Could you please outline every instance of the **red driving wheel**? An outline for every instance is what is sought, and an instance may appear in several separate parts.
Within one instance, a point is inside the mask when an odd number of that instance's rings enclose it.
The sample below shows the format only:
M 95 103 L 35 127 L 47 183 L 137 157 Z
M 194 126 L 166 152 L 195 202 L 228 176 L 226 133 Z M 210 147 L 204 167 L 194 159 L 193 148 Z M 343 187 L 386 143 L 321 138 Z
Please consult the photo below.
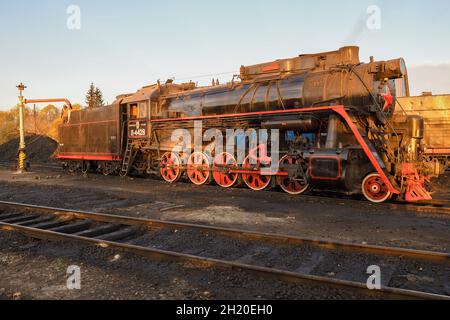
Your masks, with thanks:
M 187 175 L 191 182 L 197 185 L 202 185 L 209 182 L 210 174 L 210 162 L 207 156 L 203 153 L 199 152 L 194 152 L 189 158 L 187 166 Z
M 237 162 L 235 158 L 230 154 L 225 152 L 216 156 L 213 162 L 213 177 L 216 183 L 220 186 L 224 188 L 230 188 L 235 184 L 238 179 L 238 173 L 232 173 L 228 172 L 229 168 L 237 168 Z
M 294 178 L 287 176 L 277 176 L 277 181 L 278 185 L 282 188 L 282 190 L 290 194 L 295 195 L 299 195 L 304 193 L 309 189 L 309 184 L 303 184 L 294 177 Z M 306 172 L 305 164 L 303 160 L 294 158 L 286 154 L 280 161 L 280 169 L 284 166 L 291 165 L 297 165 L 302 166 L 305 172 Z
M 268 167 L 271 165 L 266 166 L 258 160 L 255 164 L 250 163 L 250 159 L 248 156 L 244 161 L 242 168 L 244 170 L 252 170 L 256 173 L 248 174 L 242 174 L 242 178 L 245 184 L 251 189 L 256 191 L 260 191 L 266 189 L 270 185 L 271 181 L 271 176 L 261 175 L 260 172 L 261 169 Z
M 182 167 L 181 160 L 178 154 L 171 152 L 167 152 L 162 156 L 160 168 L 160 173 L 162 178 L 169 183 L 173 183 L 177 181 L 181 178 L 182 172 Z
M 365 197 L 370 201 L 374 203 L 381 203 L 386 201 L 393 195 L 389 190 L 388 186 L 386 185 L 381 177 L 378 173 L 374 173 L 367 176 L 364 180 L 362 186 L 362 190 Z

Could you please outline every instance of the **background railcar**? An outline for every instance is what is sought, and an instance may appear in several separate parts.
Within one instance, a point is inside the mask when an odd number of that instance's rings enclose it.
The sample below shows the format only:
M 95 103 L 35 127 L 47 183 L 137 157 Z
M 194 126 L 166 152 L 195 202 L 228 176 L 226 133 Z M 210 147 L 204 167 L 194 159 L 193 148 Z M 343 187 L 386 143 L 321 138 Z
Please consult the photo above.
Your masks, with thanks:
M 439 162 L 440 166 L 439 171 L 442 174 L 446 169 L 450 169 L 450 95 L 433 95 L 430 93 L 425 93 L 421 96 L 402 97 L 397 99 L 396 118 L 400 118 L 404 112 L 409 115 L 418 115 L 424 118 L 425 123 L 424 132 L 424 141 L 425 149 L 423 155 L 425 162 Z

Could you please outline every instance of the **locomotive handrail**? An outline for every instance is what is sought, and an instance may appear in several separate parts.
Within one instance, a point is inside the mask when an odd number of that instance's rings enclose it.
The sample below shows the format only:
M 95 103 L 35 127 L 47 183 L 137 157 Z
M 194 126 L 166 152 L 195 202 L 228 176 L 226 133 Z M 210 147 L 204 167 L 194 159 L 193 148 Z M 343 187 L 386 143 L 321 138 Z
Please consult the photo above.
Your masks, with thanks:
M 354 71 L 354 68 L 351 68 L 350 71 L 352 73 L 356 76 L 361 83 L 370 95 L 376 106 L 380 112 L 380 113 L 386 121 L 389 126 L 397 137 L 398 137 L 398 135 L 390 121 L 385 115 L 383 112 L 384 110 L 384 108 L 382 108 L 374 95 L 368 87 L 364 81 L 358 73 Z
M 280 103 L 284 111 L 285 110 L 286 110 L 285 104 L 282 96 L 279 84 L 279 82 L 277 79 L 276 83 L 276 87 L 279 100 Z
M 239 108 L 240 109 L 242 102 L 247 95 L 247 93 L 248 95 L 253 88 L 254 88 L 255 84 L 256 83 L 252 83 L 244 93 L 241 97 L 234 109 L 234 113 L 238 112 Z
M 259 115 L 266 115 L 285 114 L 314 111 L 328 111 L 332 110 L 333 106 L 320 106 L 316 107 L 312 107 L 281 110 L 265 111 L 259 112 L 235 113 L 218 115 L 202 116 L 194 116 L 178 118 L 172 118 L 154 119 L 149 122 L 155 123 L 170 122 L 192 120 L 200 120 L 215 119 L 228 118 Z
M 397 140 L 397 145 L 399 145 L 400 140 L 399 136 L 391 122 L 385 115 L 384 112 L 384 108 L 381 107 L 373 93 L 372 93 L 358 73 L 354 71 L 354 67 L 350 68 L 350 72 L 354 74 L 359 80 L 368 92 L 369 93 L 380 112 L 380 113 L 394 134 Z M 397 156 L 397 162 L 398 162 L 400 155 L 399 157 L 399 153 Z
M 124 140 L 125 136 L 125 130 L 129 131 L 128 130 L 128 126 L 129 120 L 127 120 L 123 122 L 122 127 L 121 138 L 121 142 L 120 149 L 123 150 L 125 139 Z

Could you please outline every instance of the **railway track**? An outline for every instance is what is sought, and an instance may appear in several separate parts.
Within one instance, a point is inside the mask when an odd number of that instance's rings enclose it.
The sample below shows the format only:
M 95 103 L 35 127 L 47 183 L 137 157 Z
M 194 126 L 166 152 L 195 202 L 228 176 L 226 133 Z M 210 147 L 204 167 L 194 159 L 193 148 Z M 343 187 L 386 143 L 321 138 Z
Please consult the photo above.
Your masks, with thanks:
M 445 216 L 446 215 L 450 215 L 450 200 L 437 200 L 422 201 L 414 203 L 407 202 L 401 201 L 395 201 L 377 204 L 373 203 L 369 203 L 365 200 L 361 200 L 346 198 L 341 196 L 337 196 L 315 195 L 302 195 L 301 197 L 307 198 L 313 200 L 317 200 L 322 201 L 328 198 L 335 200 L 345 201 L 357 204 L 358 203 L 365 205 L 369 205 L 374 208 L 382 210 L 403 210 L 408 211 L 415 212 L 419 214 L 432 214 Z
M 182 223 L 168 222 L 44 207 L 5 202 L 0 202 L 0 230 L 20 233 L 38 239 L 71 241 L 129 252 L 158 260 L 165 259 L 203 268 L 217 268 L 242 271 L 289 282 L 328 286 L 357 292 L 368 297 L 396 299 L 450 299 L 448 277 L 450 273 L 450 255 L 446 253 L 432 252 L 390 247 L 372 246 L 255 232 Z M 366 283 L 368 277 L 366 268 L 372 265 L 379 265 L 382 271 L 382 288 L 378 290 L 368 290 Z
M 450 215 L 450 202 L 448 202 L 444 205 L 437 204 L 432 201 L 427 201 L 422 203 L 416 204 L 396 204 L 398 203 L 388 204 L 389 208 L 396 210 L 403 210 L 416 212 L 420 214 L 424 214 L 443 215 Z
M 450 200 L 437 200 L 423 201 L 416 203 L 412 203 L 397 201 L 379 204 L 369 203 L 365 200 L 359 200 L 354 198 L 350 198 L 339 194 L 335 196 L 330 194 L 321 195 L 307 194 L 298 196 L 306 200 L 315 200 L 322 201 L 325 199 L 330 199 L 349 202 L 357 204 L 363 203 L 361 204 L 369 205 L 375 208 L 379 208 L 381 210 L 404 210 L 418 213 L 419 214 L 450 215 Z M 33 163 L 33 167 L 43 169 L 62 170 L 61 166 L 56 164 L 40 163 Z M 0 162 L 0 167 L 11 167 L 11 162 Z

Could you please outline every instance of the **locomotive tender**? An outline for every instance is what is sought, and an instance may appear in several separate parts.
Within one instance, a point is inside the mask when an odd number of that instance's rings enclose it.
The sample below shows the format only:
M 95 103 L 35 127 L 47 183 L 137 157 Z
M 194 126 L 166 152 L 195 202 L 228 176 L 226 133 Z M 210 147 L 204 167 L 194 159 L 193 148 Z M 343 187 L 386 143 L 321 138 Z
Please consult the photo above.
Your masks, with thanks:
M 349 194 L 362 194 L 372 202 L 385 202 L 394 195 L 408 201 L 431 199 L 424 182 L 434 169 L 422 162 L 424 122 L 420 116 L 397 117 L 393 123 L 396 95 L 401 89 L 406 96 L 408 88 L 408 76 L 404 60 L 375 61 L 372 57 L 369 63 L 360 63 L 358 47 L 345 47 L 336 51 L 306 55 L 241 68 L 240 76 L 221 86 L 214 80 L 212 86 L 198 87 L 193 82 L 177 84 L 170 80 L 142 88 L 134 94 L 120 95 L 111 106 L 67 112 L 59 129 L 60 145 L 57 156 L 72 171 L 100 170 L 106 175 L 117 173 L 125 176 L 131 172 L 139 174 L 157 174 L 171 184 L 183 176 L 198 185 L 214 182 L 225 189 L 242 183 L 255 191 L 277 186 L 295 196 L 312 189 L 340 191 Z M 186 141 L 173 133 L 181 129 L 193 135 L 195 141 Z M 205 134 L 212 129 L 222 134 L 203 140 Z M 230 140 L 241 144 L 225 151 L 218 146 L 230 145 Z M 256 134 L 260 138 L 255 146 L 250 140 Z M 230 128 L 235 134 L 230 136 Z

